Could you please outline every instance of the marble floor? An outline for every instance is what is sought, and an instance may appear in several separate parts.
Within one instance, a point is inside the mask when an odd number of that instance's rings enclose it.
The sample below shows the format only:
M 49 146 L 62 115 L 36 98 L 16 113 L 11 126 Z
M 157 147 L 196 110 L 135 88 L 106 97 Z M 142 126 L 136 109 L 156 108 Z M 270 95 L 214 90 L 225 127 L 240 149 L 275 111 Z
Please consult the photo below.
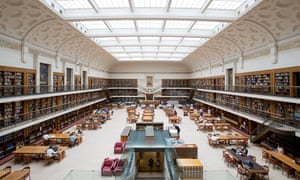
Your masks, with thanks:
M 115 142 L 120 141 L 120 136 L 121 132 L 125 126 L 130 126 L 134 127 L 134 124 L 128 124 L 126 121 L 127 113 L 125 108 L 123 109 L 115 109 L 112 119 L 103 124 L 101 129 L 95 130 L 83 130 L 83 142 L 78 146 L 72 148 L 68 148 L 66 152 L 66 156 L 62 161 L 53 163 L 48 165 L 43 161 L 34 161 L 29 164 L 31 168 L 31 180 L 62 180 L 72 170 L 76 170 L 99 171 L 103 159 L 107 157 L 113 158 L 120 156 L 113 153 L 113 146 Z M 180 123 L 181 133 L 181 139 L 187 144 L 196 144 L 198 147 L 198 157 L 204 165 L 204 170 L 229 170 L 236 178 L 236 168 L 228 168 L 222 159 L 222 152 L 223 148 L 214 148 L 209 146 L 207 140 L 207 133 L 205 132 L 197 131 L 197 128 L 194 122 L 183 116 L 183 111 L 177 108 L 178 115 L 183 117 L 181 125 Z M 261 149 L 260 147 L 250 143 L 248 148 L 249 154 L 256 155 L 258 163 L 263 164 L 264 163 L 261 157 Z M 160 109 L 155 109 L 155 121 L 160 122 L 164 122 L 165 128 L 172 125 L 168 123 L 168 120 L 164 112 Z M 288 179 L 286 175 L 283 175 L 281 170 L 271 168 L 270 171 L 269 179 L 274 180 L 281 180 Z M 1 166 L 1 168 L 11 164 L 13 170 L 17 170 L 23 168 L 25 164 L 15 164 L 12 160 Z M 115 179 L 112 177 L 101 177 L 98 179 Z M 72 131 L 76 128 L 73 127 L 67 131 Z M 142 112 L 142 110 L 138 107 L 138 111 Z

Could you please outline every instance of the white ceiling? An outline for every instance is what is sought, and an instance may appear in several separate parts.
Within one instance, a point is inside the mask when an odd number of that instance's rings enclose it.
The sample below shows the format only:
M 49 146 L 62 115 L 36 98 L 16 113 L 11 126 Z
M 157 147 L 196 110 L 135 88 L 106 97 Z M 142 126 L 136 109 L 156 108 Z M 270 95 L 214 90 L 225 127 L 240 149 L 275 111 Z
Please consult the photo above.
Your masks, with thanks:
M 101 67 L 108 70 L 121 61 L 167 61 L 186 65 L 191 71 L 198 67 L 223 60 L 234 55 L 238 55 L 250 50 L 300 34 L 300 4 L 298 0 L 189 0 L 39 0 L 1 0 L 0 5 L 0 33 L 37 45 L 74 58 L 84 63 Z

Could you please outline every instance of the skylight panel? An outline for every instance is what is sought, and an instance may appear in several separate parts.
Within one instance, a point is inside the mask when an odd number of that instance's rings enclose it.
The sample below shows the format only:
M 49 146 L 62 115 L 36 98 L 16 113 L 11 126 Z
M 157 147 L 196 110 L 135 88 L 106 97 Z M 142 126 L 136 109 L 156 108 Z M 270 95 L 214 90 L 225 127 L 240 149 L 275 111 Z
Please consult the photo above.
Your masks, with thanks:
M 189 29 L 192 24 L 192 21 L 183 21 L 169 20 L 167 21 L 166 22 L 165 29 Z
M 214 0 L 208 7 L 208 9 L 218 9 L 231 10 L 235 10 L 241 6 L 246 0 Z
M 127 54 L 131 57 L 142 57 L 142 53 L 129 53 Z
M 87 9 L 92 8 L 92 7 L 88 1 L 89 0 L 57 0 L 56 2 L 65 9 Z
M 163 57 L 168 57 L 172 54 L 170 53 L 158 53 L 157 57 L 158 56 Z
M 128 54 L 126 53 L 113 53 L 112 55 L 119 58 L 122 57 L 128 57 Z
M 135 28 L 134 24 L 132 20 L 113 20 L 111 21 L 107 21 L 113 29 L 131 29 Z
M 159 7 L 166 7 L 167 3 L 167 0 L 134 0 L 134 7 L 144 7 L 142 8 L 146 7 L 144 8 L 152 7 L 150 8 Z
M 122 48 L 124 47 L 104 47 L 105 50 L 112 53 L 115 52 L 119 52 L 117 53 L 124 52 L 125 53 L 124 49 Z
M 183 38 L 180 37 L 162 37 L 162 41 L 179 41 Z
M 140 37 L 141 44 L 142 43 L 158 43 L 160 38 L 158 37 L 152 37 L 148 36 L 150 37 Z
M 82 24 L 86 29 L 105 29 L 109 30 L 108 29 L 104 22 L 102 21 L 82 21 L 78 23 Z
M 129 5 L 128 0 L 94 0 L 94 1 L 100 9 L 101 8 L 125 8 L 129 7 Z
M 194 25 L 192 29 L 197 29 L 197 30 L 201 29 L 208 30 L 212 30 L 221 23 L 219 22 L 203 21 L 197 21 Z
M 137 43 L 138 39 L 137 37 L 119 37 L 117 38 L 121 41 L 136 41 Z
M 125 51 L 133 51 L 137 52 L 141 51 L 141 50 L 140 46 L 128 46 L 130 47 L 125 47 Z
M 195 47 L 177 47 L 176 50 L 176 52 L 185 52 L 189 53 L 195 50 L 197 48 Z
M 99 42 L 104 41 L 116 41 L 116 38 L 114 37 L 102 37 L 98 38 L 94 38 L 95 40 Z
M 175 49 L 175 45 L 174 47 L 164 46 L 160 46 L 159 49 L 159 51 L 168 51 L 173 52 Z
M 143 56 L 146 57 L 153 57 L 157 55 L 157 53 L 143 53 Z
M 138 28 L 162 28 L 163 21 L 161 20 L 138 20 L 137 22 Z
M 172 0 L 171 8 L 202 8 L 202 7 L 204 4 L 206 0 Z
M 145 51 L 150 52 L 156 52 L 158 50 L 158 46 L 142 46 L 142 49 L 145 53 Z

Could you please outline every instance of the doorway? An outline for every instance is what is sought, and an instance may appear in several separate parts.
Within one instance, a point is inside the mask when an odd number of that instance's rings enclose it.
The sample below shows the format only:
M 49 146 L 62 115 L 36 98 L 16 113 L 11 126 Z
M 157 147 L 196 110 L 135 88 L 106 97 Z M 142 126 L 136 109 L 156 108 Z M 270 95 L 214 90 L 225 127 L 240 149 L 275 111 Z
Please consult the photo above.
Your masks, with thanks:
M 228 87 L 224 89 L 231 91 L 233 90 L 233 69 L 231 68 L 229 69 L 227 69 L 226 72 L 227 78 L 226 85 L 224 86 Z
M 294 89 L 294 96 L 296 97 L 300 97 L 300 72 L 294 72 L 293 75 L 294 85 L 293 83 Z

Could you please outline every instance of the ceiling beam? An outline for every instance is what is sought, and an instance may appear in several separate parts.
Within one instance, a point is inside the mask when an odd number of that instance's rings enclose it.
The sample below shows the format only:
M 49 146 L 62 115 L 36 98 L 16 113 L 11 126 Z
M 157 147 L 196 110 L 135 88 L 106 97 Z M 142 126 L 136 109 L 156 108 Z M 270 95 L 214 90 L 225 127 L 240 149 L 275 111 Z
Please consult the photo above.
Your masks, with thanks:
M 212 38 L 214 35 L 212 31 L 206 30 L 197 30 L 188 32 L 185 30 L 174 30 L 176 29 L 164 30 L 163 32 L 155 30 L 146 32 L 140 31 L 137 32 L 135 28 L 131 29 L 121 29 L 117 31 L 116 30 L 112 32 L 105 30 L 107 31 L 95 30 L 89 30 L 85 33 L 84 34 L 88 37 L 92 38 L 103 37 L 132 37 L 141 36 L 160 37 L 183 37 L 206 38 Z
M 211 4 L 212 0 L 206 0 L 206 1 L 202 7 L 200 11 L 201 13 L 205 13 L 205 12 L 210 4 Z
M 69 21 L 79 21 L 112 20 L 150 20 L 148 19 L 157 20 L 181 20 L 202 21 L 209 21 L 228 22 L 232 22 L 238 19 L 235 11 L 227 10 L 207 10 L 203 13 L 199 12 L 199 9 L 183 9 L 185 10 L 177 9 L 172 9 L 172 11 L 166 12 L 166 9 L 159 8 L 157 9 L 153 8 L 149 8 L 137 9 L 137 7 L 133 13 L 128 9 L 119 9 L 117 12 L 106 9 L 101 9 L 101 13 L 97 13 L 93 10 L 84 10 L 80 9 L 76 10 L 65 10 L 64 14 L 63 19 Z
M 97 14 L 99 12 L 98 9 L 98 8 L 95 2 L 93 1 L 95 0 L 88 0 L 89 3 Z

